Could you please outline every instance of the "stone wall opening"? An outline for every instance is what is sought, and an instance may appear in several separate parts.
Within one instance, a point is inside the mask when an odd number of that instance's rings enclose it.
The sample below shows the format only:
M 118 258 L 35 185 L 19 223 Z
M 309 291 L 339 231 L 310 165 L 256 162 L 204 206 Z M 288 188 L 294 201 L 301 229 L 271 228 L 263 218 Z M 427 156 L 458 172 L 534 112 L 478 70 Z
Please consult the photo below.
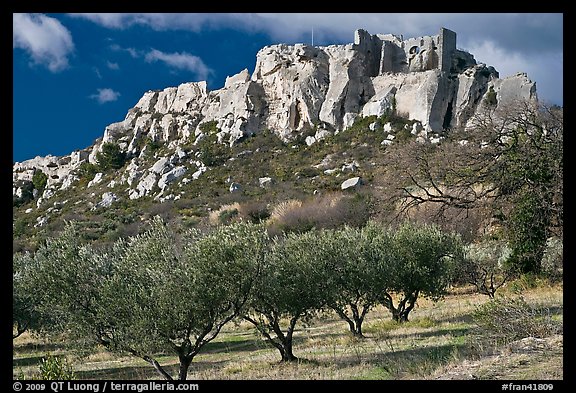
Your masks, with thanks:
M 449 130 L 451 126 L 451 124 L 453 113 L 453 101 L 449 101 L 446 112 L 443 120 L 443 124 L 442 126 L 444 130 Z

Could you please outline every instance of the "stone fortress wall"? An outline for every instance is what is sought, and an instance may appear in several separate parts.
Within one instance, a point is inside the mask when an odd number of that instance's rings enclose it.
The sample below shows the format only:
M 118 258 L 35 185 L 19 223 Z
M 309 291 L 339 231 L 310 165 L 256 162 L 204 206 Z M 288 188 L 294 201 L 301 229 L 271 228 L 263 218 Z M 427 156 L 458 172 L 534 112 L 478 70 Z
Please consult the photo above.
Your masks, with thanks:
M 457 52 L 456 45 L 456 33 L 446 28 L 441 28 L 439 34 L 434 36 L 423 36 L 404 40 L 402 36 L 391 34 L 376 34 L 372 35 L 361 29 L 355 31 L 354 44 L 358 50 L 366 54 L 371 76 L 377 76 L 388 72 L 397 73 L 420 72 L 429 70 L 438 69 L 442 72 L 450 72 L 454 57 Z

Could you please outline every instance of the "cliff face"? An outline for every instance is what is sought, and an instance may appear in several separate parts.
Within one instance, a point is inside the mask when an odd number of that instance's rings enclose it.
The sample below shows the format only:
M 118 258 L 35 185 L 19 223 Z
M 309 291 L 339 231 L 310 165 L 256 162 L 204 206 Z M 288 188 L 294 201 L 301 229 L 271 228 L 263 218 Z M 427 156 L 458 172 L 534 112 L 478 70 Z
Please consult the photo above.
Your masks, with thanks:
M 130 198 L 138 198 L 146 194 L 154 185 L 167 184 L 185 174 L 184 162 L 195 164 L 196 178 L 206 170 L 204 163 L 189 155 L 179 147 L 193 141 L 197 143 L 205 136 L 200 127 L 203 123 L 216 122 L 218 143 L 233 144 L 244 136 L 268 129 L 284 140 L 289 140 L 305 131 L 317 129 L 315 140 L 350 127 L 357 117 L 379 116 L 391 110 L 420 123 L 422 135 L 464 126 L 486 101 L 487 94 L 494 95 L 493 106 L 505 105 L 513 99 L 536 100 L 536 86 L 524 73 L 501 80 L 493 67 L 476 63 L 472 55 L 456 49 L 456 33 L 442 28 L 438 35 L 406 39 L 393 35 L 372 35 L 362 30 L 356 31 L 353 44 L 318 47 L 301 44 L 268 46 L 258 51 L 256 66 L 252 77 L 246 69 L 227 79 L 224 88 L 208 92 L 206 82 L 187 83 L 159 91 L 148 91 L 128 113 L 123 121 L 107 126 L 101 139 L 92 146 L 64 157 L 41 157 L 15 164 L 13 169 L 14 195 L 22 193 L 21 184 L 31 180 L 34 170 L 41 170 L 49 176 L 44 198 L 50 197 L 50 191 L 69 187 L 75 179 L 73 171 L 84 161 L 95 163 L 97 154 L 104 142 L 116 142 L 131 160 L 121 180 L 129 186 Z M 153 167 L 143 169 L 138 160 L 146 149 L 147 140 L 166 144 L 175 153 Z

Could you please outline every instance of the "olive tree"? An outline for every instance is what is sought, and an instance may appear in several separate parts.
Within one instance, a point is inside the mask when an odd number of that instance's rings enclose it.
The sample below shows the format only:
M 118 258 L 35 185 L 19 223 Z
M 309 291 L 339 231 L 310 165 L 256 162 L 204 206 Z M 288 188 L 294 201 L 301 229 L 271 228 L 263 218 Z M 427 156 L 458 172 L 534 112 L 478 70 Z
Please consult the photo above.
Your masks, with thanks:
M 38 330 L 42 319 L 38 307 L 40 303 L 40 299 L 41 293 L 34 288 L 30 275 L 34 268 L 34 258 L 32 254 L 28 253 L 20 253 L 13 256 L 13 281 L 12 312 L 13 338 L 17 338 L 25 332 L 29 330 Z
M 459 265 L 460 274 L 459 278 L 470 284 L 474 285 L 479 293 L 487 295 L 491 298 L 494 298 L 495 292 L 507 282 L 513 275 L 513 271 L 509 269 L 506 263 L 511 254 L 511 250 L 506 243 L 501 241 L 492 239 L 477 243 L 470 244 L 465 247 L 465 257 L 462 264 Z
M 316 232 L 312 231 L 301 234 L 290 233 L 284 238 L 274 238 L 271 243 L 269 252 L 266 257 L 260 275 L 248 304 L 248 310 L 244 315 L 244 319 L 253 324 L 266 341 L 280 352 L 282 361 L 294 361 L 298 359 L 293 353 L 293 336 L 297 322 L 309 318 L 324 306 L 326 286 L 324 274 L 321 264 L 315 262 L 315 258 L 322 249 L 323 242 Z
M 389 230 L 381 225 L 371 222 L 363 228 L 354 228 L 346 227 L 340 230 L 326 231 L 322 234 L 323 247 L 329 251 L 318 253 L 317 260 L 322 257 L 322 261 L 328 283 L 328 300 L 327 305 L 335 311 L 341 319 L 347 322 L 351 333 L 356 337 L 363 338 L 362 324 L 367 314 L 377 303 L 383 292 L 389 291 L 391 280 L 388 270 L 391 254 L 391 238 Z
M 36 301 L 35 311 L 39 316 L 37 327 L 38 332 L 43 334 L 72 332 L 74 336 L 81 337 L 91 336 L 107 323 L 100 319 L 98 308 L 101 297 L 101 288 L 110 272 L 112 265 L 112 259 L 108 258 L 106 254 L 98 253 L 89 245 L 82 243 L 80 233 L 75 223 L 67 223 L 62 232 L 56 237 L 46 239 L 45 243 L 32 255 L 27 256 L 30 268 L 26 276 L 27 280 L 26 290 Z M 21 257 L 14 256 L 14 260 L 18 261 Z
M 445 293 L 452 279 L 455 266 L 462 258 L 462 244 L 458 235 L 441 231 L 436 225 L 425 225 L 406 222 L 394 231 L 392 239 L 392 255 L 387 269 L 391 279 L 389 290 L 381 295 L 381 303 L 391 311 L 393 320 L 400 322 L 408 321 L 408 316 L 420 296 L 430 298 L 435 301 L 440 299 Z M 390 247 L 389 242 L 380 242 L 375 246 L 383 249 Z M 396 306 L 394 302 L 393 294 L 397 295 L 399 299 Z
M 174 378 L 158 361 L 155 354 L 171 352 L 179 357 L 178 379 L 186 379 L 191 362 L 204 346 L 215 338 L 226 323 L 239 315 L 249 295 L 258 272 L 266 235 L 260 226 L 241 224 L 219 228 L 203 236 L 197 231 L 189 231 L 183 236 L 177 236 L 157 217 L 148 231 L 127 240 L 118 240 L 109 251 L 97 252 L 88 246 L 76 247 L 75 252 L 48 253 L 37 278 L 46 282 L 45 288 L 50 293 L 45 302 L 54 315 L 58 315 L 62 324 L 82 337 L 90 336 L 110 350 L 134 355 L 150 363 L 164 379 Z M 58 239 L 67 251 L 74 249 L 78 236 Z

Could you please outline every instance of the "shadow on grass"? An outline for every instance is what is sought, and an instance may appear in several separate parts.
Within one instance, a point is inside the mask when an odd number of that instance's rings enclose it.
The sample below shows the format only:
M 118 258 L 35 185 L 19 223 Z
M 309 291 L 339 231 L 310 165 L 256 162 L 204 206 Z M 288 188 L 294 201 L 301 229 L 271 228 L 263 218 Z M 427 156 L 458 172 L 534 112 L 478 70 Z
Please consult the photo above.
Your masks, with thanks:
M 41 362 L 44 357 L 45 356 L 32 356 L 34 357 L 29 357 L 23 358 L 13 359 L 13 367 L 23 367 L 36 365 L 40 365 Z
M 20 353 L 33 352 L 38 353 L 36 352 L 41 352 L 46 353 L 51 352 L 65 348 L 65 346 L 61 344 L 49 343 L 27 343 L 25 344 L 16 344 L 13 346 L 13 350 Z
M 161 380 L 163 379 L 153 366 L 149 365 L 142 360 L 142 366 L 133 366 L 135 365 L 105 368 L 94 370 L 76 371 L 75 373 L 78 379 L 95 380 L 105 379 L 108 380 L 146 380 L 150 379 Z M 212 361 L 208 362 L 202 361 L 192 361 L 188 373 L 189 379 L 194 372 L 208 370 L 208 369 L 216 371 L 220 369 L 225 365 L 226 361 Z M 174 378 L 177 379 L 179 365 L 177 362 L 172 364 L 165 364 L 163 361 L 159 361 L 165 371 Z
M 563 306 L 538 306 L 540 307 L 535 307 L 534 310 L 535 311 L 540 315 L 563 315 Z
M 400 378 L 407 375 L 413 377 L 424 377 L 433 373 L 435 370 L 452 362 L 474 357 L 476 353 L 468 344 L 449 344 L 413 348 L 387 352 L 383 353 L 360 353 L 341 356 L 327 363 L 332 364 L 339 368 L 345 368 L 361 364 L 370 364 L 376 367 L 380 367 L 394 378 Z
M 161 379 L 160 375 L 155 370 L 152 366 L 142 365 L 144 366 L 124 366 L 99 369 L 95 370 L 77 371 L 75 373 L 77 378 L 81 380 L 136 380 L 157 379 Z M 177 365 L 172 366 L 166 366 L 162 367 L 170 374 L 174 376 L 177 372 Z
M 354 337 L 350 331 L 344 328 L 339 333 L 321 333 L 314 336 L 313 339 L 319 339 L 323 341 L 330 339 L 346 338 L 350 340 L 355 340 L 359 343 L 363 342 L 364 340 L 379 339 L 384 335 L 390 334 L 395 339 L 407 338 L 416 336 L 424 338 L 449 335 L 456 337 L 466 335 L 471 328 L 465 327 L 433 327 L 434 330 L 416 333 L 408 333 L 394 334 L 395 330 L 404 328 L 402 325 L 398 325 L 398 327 L 390 330 L 369 328 L 364 333 L 364 338 Z M 300 343 L 308 341 L 311 337 L 298 337 L 294 336 L 294 343 Z
M 455 328 L 447 328 L 435 329 L 430 331 L 415 333 L 409 333 L 394 335 L 393 336 L 394 339 L 398 339 L 416 337 L 424 338 L 439 337 L 447 335 L 454 337 L 458 337 L 463 336 L 470 332 L 471 328 L 453 327 Z M 368 336 L 371 338 L 378 339 L 379 337 L 377 333 L 376 335 Z
M 212 341 L 205 345 L 201 352 L 205 354 L 214 353 L 230 352 L 243 351 L 249 351 L 261 349 L 263 344 L 261 340 L 255 339 L 242 339 L 244 340 L 232 341 Z

